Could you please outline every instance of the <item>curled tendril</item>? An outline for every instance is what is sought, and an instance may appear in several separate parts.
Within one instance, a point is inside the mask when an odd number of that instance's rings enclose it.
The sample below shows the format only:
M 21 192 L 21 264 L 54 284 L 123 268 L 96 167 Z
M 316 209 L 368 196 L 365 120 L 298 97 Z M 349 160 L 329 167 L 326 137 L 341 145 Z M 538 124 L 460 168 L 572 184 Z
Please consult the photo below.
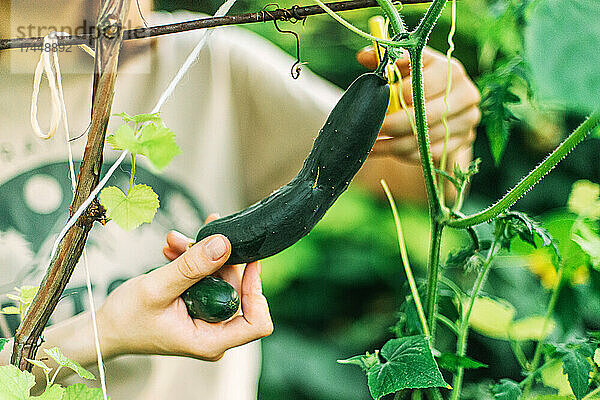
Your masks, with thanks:
M 303 26 L 307 17 L 300 16 L 297 11 L 299 7 L 296 5 L 289 9 L 281 9 L 277 3 L 271 3 L 266 5 L 261 11 L 262 19 L 265 23 L 265 16 L 268 15 L 273 21 L 275 27 L 278 32 L 287 34 L 291 34 L 295 37 L 296 43 L 296 60 L 292 66 L 290 72 L 293 79 L 298 79 L 303 65 L 307 64 L 300 61 L 300 41 L 299 36 L 296 32 L 289 30 L 284 30 L 279 27 L 277 21 L 284 21 L 294 23 L 302 20 Z M 274 6 L 278 9 L 271 11 L 265 9 L 270 6 Z M 272 13 L 277 11 L 282 13 L 281 17 L 277 17 Z

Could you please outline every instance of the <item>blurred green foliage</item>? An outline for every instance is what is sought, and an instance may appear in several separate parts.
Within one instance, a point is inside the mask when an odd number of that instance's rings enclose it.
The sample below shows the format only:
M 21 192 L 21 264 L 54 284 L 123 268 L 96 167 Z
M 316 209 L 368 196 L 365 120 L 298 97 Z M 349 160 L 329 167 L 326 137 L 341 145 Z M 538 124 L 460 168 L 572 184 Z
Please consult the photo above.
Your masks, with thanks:
M 366 380 L 360 370 L 337 364 L 336 360 L 376 349 L 393 336 L 390 327 L 395 325 L 399 308 L 409 294 L 399 256 L 392 215 L 386 203 L 354 188 L 344 194 L 313 231 L 296 245 L 263 263 L 263 279 L 276 327 L 274 335 L 263 342 L 264 360 L 259 399 L 369 399 Z M 483 160 L 479 173 L 473 179 L 470 196 L 463 209 L 467 213 L 481 209 L 503 195 L 573 128 L 582 120 L 580 115 L 524 105 L 509 109 L 521 120 L 502 127 L 506 149 L 497 168 L 490 151 L 484 122 L 480 128 L 473 153 Z M 462 61 L 471 77 L 477 82 L 500 64 L 522 54 L 527 1 L 485 0 L 460 0 L 458 4 L 458 13 L 455 57 Z M 570 237 L 574 216 L 564 211 L 572 183 L 578 178 L 600 183 L 600 140 L 588 140 L 571 153 L 563 163 L 515 205 L 514 209 L 542 216 L 541 221 L 559 241 L 559 246 L 573 267 L 569 270 L 572 275 L 576 267 L 587 262 Z M 311 70 L 342 87 L 347 86 L 363 69 L 355 60 L 356 51 L 369 43 L 346 30 L 326 16 L 314 16 L 303 24 L 280 23 L 282 29 L 292 29 L 300 34 L 301 58 Z M 533 251 L 526 243 L 515 243 L 512 255 L 502 253 L 490 275 L 485 294 L 504 298 L 516 308 L 516 318 L 544 314 L 549 295 L 541 274 L 532 270 L 544 260 L 545 249 Z M 558 336 L 600 329 L 600 272 L 590 269 L 587 279 L 564 286 L 557 305 Z M 503 378 L 521 379 L 519 366 L 507 342 L 472 333 L 469 342 L 469 354 L 491 367 L 469 371 L 463 398 L 488 399 L 490 382 Z M 406 204 L 399 207 L 410 259 L 419 282 L 424 278 L 429 236 L 426 209 Z M 277 32 L 271 22 L 243 26 L 272 41 L 291 54 L 295 53 L 295 37 Z M 157 8 L 167 10 L 185 9 L 212 14 L 221 3 L 217 0 L 200 2 L 189 0 L 156 0 Z M 449 7 L 444 12 L 430 39 L 430 46 L 445 52 L 449 20 Z M 343 13 L 344 17 L 361 29 L 366 29 L 367 19 L 378 11 L 371 9 Z M 444 235 L 444 253 L 468 241 L 462 233 L 447 229 Z M 260 11 L 267 3 L 252 0 L 239 0 L 230 14 Z M 456 268 L 444 270 L 445 274 L 462 286 L 470 286 L 474 274 Z M 405 6 L 402 12 L 410 28 L 423 16 L 425 6 Z M 454 336 L 442 334 L 436 345 L 442 351 L 453 351 Z M 451 315 L 453 307 L 442 294 L 441 312 Z M 534 342 L 524 342 L 523 351 L 531 356 Z M 484 225 L 477 228 L 480 235 L 489 236 L 489 227 Z M 517 95 L 526 102 L 527 93 L 517 86 Z M 279 3 L 279 7 L 289 7 L 297 3 L 287 0 Z

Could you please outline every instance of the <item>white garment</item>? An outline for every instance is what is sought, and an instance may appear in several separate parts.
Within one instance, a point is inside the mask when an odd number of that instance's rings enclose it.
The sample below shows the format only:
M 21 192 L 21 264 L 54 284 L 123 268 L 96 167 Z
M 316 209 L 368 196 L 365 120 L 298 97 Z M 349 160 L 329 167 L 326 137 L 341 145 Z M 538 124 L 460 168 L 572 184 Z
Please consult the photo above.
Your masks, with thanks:
M 152 174 L 142 159 L 135 182 L 150 184 L 160 196 L 161 207 L 153 223 L 127 233 L 111 223 L 93 228 L 87 247 L 96 304 L 101 304 L 106 295 L 122 281 L 166 262 L 161 252 L 167 230 L 177 229 L 194 238 L 206 212 L 231 213 L 258 199 L 287 181 L 298 171 L 327 114 L 339 96 L 339 90 L 304 69 L 299 80 L 293 80 L 289 73 L 293 60 L 265 40 L 242 29 L 227 27 L 217 31 L 161 113 L 166 125 L 176 133 L 176 140 L 183 151 L 161 175 Z M 40 283 L 53 239 L 66 220 L 71 188 L 67 170 L 67 147 L 59 134 L 50 142 L 33 137 L 28 119 L 34 69 L 39 53 L 11 50 L 10 57 L 0 53 L 0 293 L 7 293 L 16 285 Z M 253 343 L 227 352 L 221 361 L 214 363 L 175 357 L 149 356 L 125 356 L 106 364 L 109 393 L 113 399 L 255 399 L 260 363 L 259 343 Z M 125 51 L 116 85 L 113 113 L 126 112 L 131 115 L 150 111 L 155 102 L 197 41 L 198 31 L 160 37 L 140 50 L 138 55 Z M 89 123 L 93 63 L 91 58 L 75 47 L 60 55 L 64 89 L 72 137 L 80 136 Z M 87 304 L 83 271 L 78 266 L 51 322 L 56 322 L 82 311 Z M 152 25 L 199 18 L 197 14 L 181 12 L 176 14 L 153 14 L 149 19 Z M 47 91 L 41 90 L 39 118 L 44 128 L 49 110 Z M 126 188 L 129 177 L 128 167 L 124 166 L 112 183 Z M 86 137 L 73 141 L 75 159 L 81 159 Z M 105 165 L 109 165 L 118 153 L 105 147 Z M 117 117 L 112 117 L 109 133 L 121 123 Z

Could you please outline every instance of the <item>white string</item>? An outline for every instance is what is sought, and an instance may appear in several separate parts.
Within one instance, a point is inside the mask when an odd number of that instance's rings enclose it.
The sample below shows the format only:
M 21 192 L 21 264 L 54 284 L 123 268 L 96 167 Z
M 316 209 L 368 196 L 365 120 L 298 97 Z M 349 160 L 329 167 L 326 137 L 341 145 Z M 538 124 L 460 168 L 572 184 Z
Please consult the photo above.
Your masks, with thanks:
M 68 36 L 68 34 L 63 32 L 52 32 L 44 38 L 44 45 L 36 71 L 34 82 L 34 90 L 32 98 L 32 110 L 31 117 L 32 125 L 36 134 L 45 139 L 51 138 L 55 133 L 62 118 L 63 125 L 68 151 L 69 169 L 73 194 L 75 193 L 76 183 L 72 148 L 70 139 L 68 119 L 67 114 L 62 83 L 62 78 L 58 58 L 58 49 L 52 45 L 58 45 L 57 36 Z M 43 134 L 37 123 L 37 103 L 42 70 L 41 69 L 42 64 L 47 75 L 50 87 L 53 113 L 52 119 L 53 123 L 50 132 L 46 135 Z M 100 379 L 104 400 L 108 400 L 105 377 L 104 365 L 99 340 L 94 301 L 92 293 L 87 254 L 85 247 L 83 251 L 84 261 L 84 268 L 86 275 L 86 281 L 90 305 L 91 313 Z M 45 48 L 48 42 L 49 47 Z M 52 52 L 52 58 L 49 56 Z
M 114 173 L 128 154 L 127 150 L 124 150 L 119 157 L 113 164 L 88 197 L 70 218 L 55 240 L 48 263 L 49 265 L 56 252 L 61 241 L 69 230 L 92 202 Z M 172 94 L 177 85 L 192 65 L 205 44 L 208 38 L 213 33 L 214 28 L 208 31 L 202 31 L 203 35 L 178 72 L 161 96 L 151 113 L 158 113 L 166 101 Z M 234 4 L 236 0 L 227 0 L 215 13 L 214 17 L 224 16 Z
M 60 101 L 56 81 L 56 76 L 52 66 L 53 62 L 55 66 L 58 64 L 56 52 L 52 52 L 52 45 L 57 43 L 57 35 L 49 35 L 44 38 L 40 59 L 37 65 L 34 77 L 34 84 L 32 96 L 32 101 L 30 119 L 34 132 L 37 136 L 43 139 L 49 139 L 54 136 L 58 128 L 61 113 L 60 106 Z M 48 133 L 42 132 L 37 119 L 37 101 L 41 84 L 42 73 L 45 72 L 47 76 L 50 90 L 52 110 L 50 127 Z M 49 46 L 48 51 L 46 51 L 47 46 Z M 55 56 L 51 58 L 51 53 Z

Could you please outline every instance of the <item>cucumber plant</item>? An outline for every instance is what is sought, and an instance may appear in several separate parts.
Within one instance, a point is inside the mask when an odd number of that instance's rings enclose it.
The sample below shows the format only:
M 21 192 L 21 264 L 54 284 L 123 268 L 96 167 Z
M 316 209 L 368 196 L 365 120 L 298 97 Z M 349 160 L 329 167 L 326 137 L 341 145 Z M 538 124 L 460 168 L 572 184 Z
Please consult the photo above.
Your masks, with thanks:
M 486 209 L 465 216 L 462 210 L 467 185 L 478 169 L 478 161 L 474 161 L 465 172 L 456 166 L 450 173 L 443 163 L 437 169 L 432 157 L 425 109 L 422 55 L 430 34 L 448 0 L 433 0 L 419 24 L 410 32 L 391 0 L 377 0 L 389 21 L 392 39 L 378 38 L 361 31 L 338 16 L 319 0 L 314 0 L 337 21 L 364 38 L 375 41 L 385 49 L 386 56 L 376 74 L 365 74 L 351 86 L 330 116 L 298 176 L 274 194 L 243 211 L 213 222 L 200 229 L 197 241 L 214 233 L 225 233 L 232 242 L 233 250 L 230 262 L 247 262 L 270 256 L 293 244 L 309 231 L 346 187 L 366 157 L 381 127 L 389 97 L 389 89 L 380 75 L 388 62 L 393 63 L 399 55 L 399 47 L 407 50 L 410 58 L 416 134 L 429 205 L 430 243 L 424 297 L 414 280 L 403 243 L 401 224 L 389 192 L 386 188 L 394 213 L 403 263 L 411 290 L 402 310 L 417 309 L 415 313 L 404 312 L 404 320 L 414 318 L 412 325 L 400 323 L 393 329 L 397 336 L 378 349 L 339 362 L 361 366 L 365 373 L 371 394 L 376 400 L 388 395 L 401 398 L 461 399 L 465 370 L 487 367 L 468 355 L 467 341 L 470 329 L 510 342 L 516 358 L 522 367 L 524 377 L 520 381 L 501 379 L 488 390 L 489 397 L 500 399 L 539 398 L 538 383 L 557 388 L 547 374 L 559 367 L 558 376 L 566 381 L 570 392 L 577 400 L 597 398 L 600 391 L 600 335 L 596 332 L 559 341 L 549 340 L 557 298 L 567 279 L 573 279 L 568 262 L 562 258 L 560 248 L 548 230 L 528 215 L 509 209 L 600 124 L 599 80 L 596 70 L 581 71 L 582 77 L 561 76 L 568 84 L 559 84 L 547 75 L 547 60 L 539 53 L 550 53 L 550 71 L 573 71 L 577 65 L 572 56 L 575 44 L 556 35 L 556 22 L 560 16 L 571 26 L 589 29 L 589 40 L 577 48 L 580 55 L 598 60 L 597 44 L 600 40 L 600 29 L 594 18 L 600 15 L 598 2 L 590 0 L 558 4 L 558 0 L 527 1 L 517 4 L 511 0 L 505 11 L 512 13 L 514 26 L 527 26 L 520 46 L 497 74 L 488 76 L 481 84 L 499 89 L 484 91 L 483 105 L 494 158 L 498 162 L 507 142 L 506 137 L 513 115 L 509 104 L 519 102 L 515 87 L 524 83 L 505 75 L 524 74 L 526 63 L 531 67 L 531 81 L 541 88 L 542 95 L 553 101 L 570 102 L 590 115 L 554 151 L 498 201 Z M 151 220 L 159 204 L 155 193 L 147 186 L 134 184 L 136 155 L 145 155 L 157 169 L 163 169 L 179 151 L 170 132 L 155 113 L 133 116 L 122 114 L 125 124 L 107 140 L 116 149 L 127 149 L 132 155 L 131 180 L 126 194 L 117 188 L 106 188 L 99 197 L 112 220 L 129 230 Z M 481 295 L 490 271 L 502 252 L 510 251 L 519 240 L 535 247 L 550 248 L 556 268 L 545 315 L 516 319 L 514 307 L 504 301 Z M 575 186 L 568 206 L 578 217 L 572 228 L 572 239 L 588 257 L 591 268 L 600 269 L 600 236 L 598 232 L 599 187 L 588 181 Z M 233 289 L 215 278 L 204 281 L 183 296 L 191 316 L 216 321 L 227 319 L 237 311 L 239 298 Z M 15 389 L 27 399 L 32 383 L 29 373 L 9 366 L 0 368 L 0 392 Z M 442 232 L 448 228 L 465 230 L 473 242 L 468 247 L 454 250 L 442 266 L 440 256 Z M 452 267 L 464 268 L 475 277 L 469 291 L 444 275 Z M 48 398 L 63 398 L 63 392 L 83 390 L 58 387 L 50 376 L 48 367 L 35 360 L 29 360 L 46 373 Z M 457 338 L 453 351 L 438 350 L 438 323 L 446 326 Z M 453 315 L 443 315 L 439 310 L 441 286 L 445 286 L 455 309 Z M 446 181 L 455 186 L 458 196 L 452 208 L 446 205 L 443 188 Z M 62 367 L 72 368 L 83 376 L 87 374 L 57 351 L 49 355 Z M 486 237 L 475 230 L 474 225 L 490 223 L 493 229 Z M 532 356 L 528 357 L 521 347 L 524 341 L 536 341 Z M 19 301 L 20 308 L 7 311 L 22 313 L 24 302 Z M 369 133 L 363 137 L 355 135 L 359 130 Z M 203 302 L 202 295 L 215 302 Z M 0 348 L 7 342 L 0 339 Z

